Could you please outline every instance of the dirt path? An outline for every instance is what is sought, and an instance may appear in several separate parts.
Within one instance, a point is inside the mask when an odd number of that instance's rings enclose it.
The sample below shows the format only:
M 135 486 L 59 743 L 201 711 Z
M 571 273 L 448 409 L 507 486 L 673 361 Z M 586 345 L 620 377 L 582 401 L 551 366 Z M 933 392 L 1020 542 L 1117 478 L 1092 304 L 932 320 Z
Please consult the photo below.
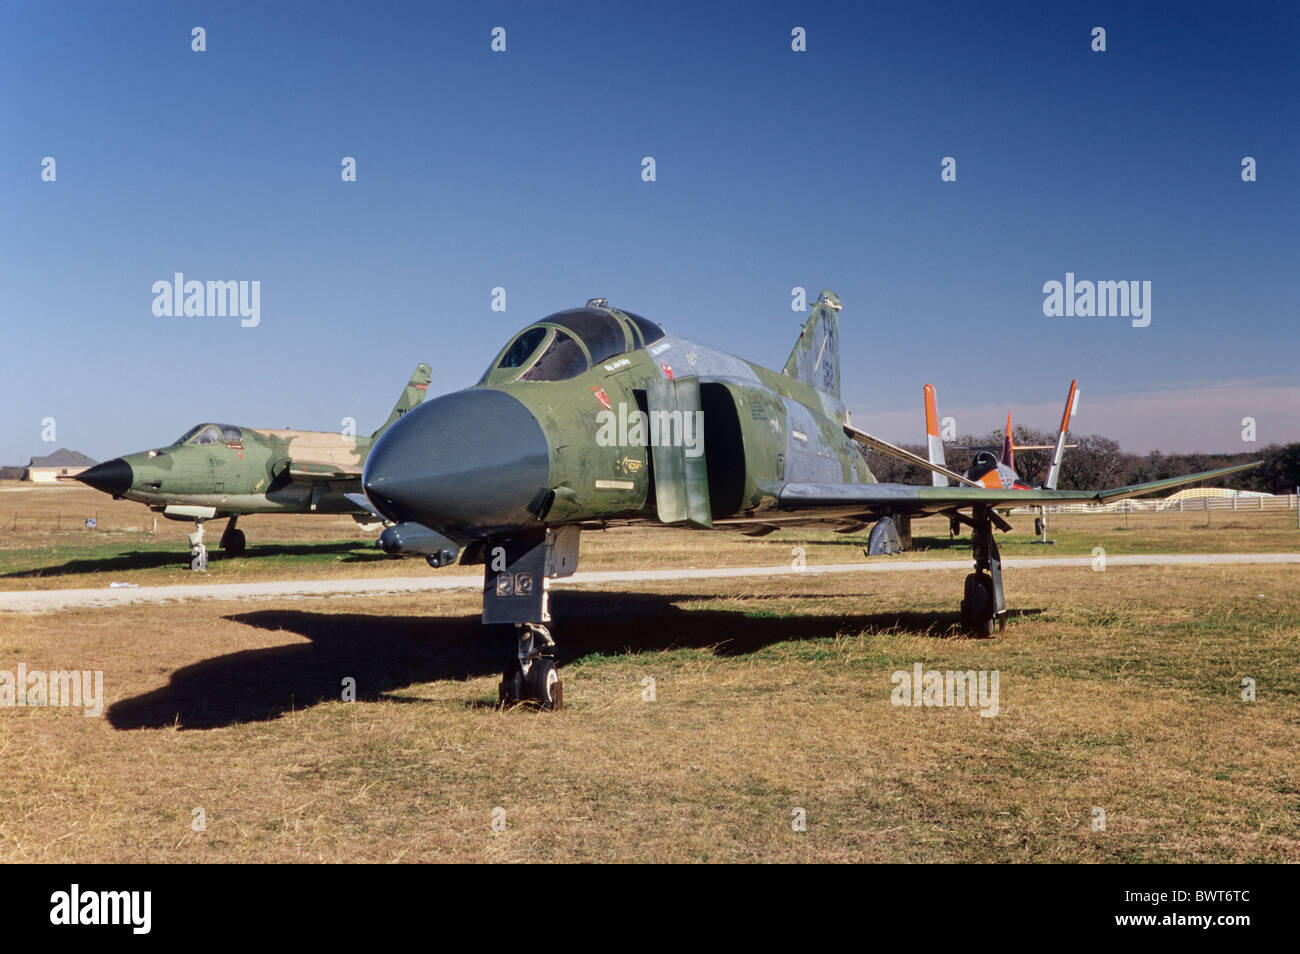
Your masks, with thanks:
M 54 590 L 0 593 L 0 612 L 49 612 L 75 608 L 116 606 L 143 603 L 179 602 L 205 599 L 242 600 L 325 597 L 343 595 L 367 596 L 432 591 L 481 588 L 483 580 L 478 576 L 431 576 L 376 579 L 309 580 Z M 788 565 L 707 569 L 672 569 L 578 573 L 569 578 L 551 581 L 554 586 L 756 577 L 949 570 L 970 570 L 971 560 L 947 560 L 814 565 L 798 568 Z M 1254 554 L 1184 554 L 1107 556 L 1105 567 L 1165 565 L 1300 564 L 1300 553 L 1258 553 Z M 1010 558 L 1003 561 L 1004 569 L 1091 567 L 1092 557 L 1065 558 Z

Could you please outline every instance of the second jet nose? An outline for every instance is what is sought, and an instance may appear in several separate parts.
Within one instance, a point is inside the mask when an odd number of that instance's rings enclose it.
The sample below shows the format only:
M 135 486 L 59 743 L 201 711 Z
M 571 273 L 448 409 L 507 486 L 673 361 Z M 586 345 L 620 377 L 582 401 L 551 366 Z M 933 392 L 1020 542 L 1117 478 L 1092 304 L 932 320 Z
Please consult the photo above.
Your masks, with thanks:
M 470 389 L 430 399 L 398 420 L 380 437 L 366 459 L 363 476 L 363 489 L 379 511 L 396 522 L 412 521 L 465 538 L 520 527 L 535 521 L 530 505 L 534 510 L 549 486 L 549 448 L 541 425 L 523 404 L 506 393 L 488 389 Z
M 99 463 L 78 474 L 75 479 L 99 491 L 118 497 L 130 489 L 134 480 L 134 475 L 131 467 L 125 460 L 118 458 Z

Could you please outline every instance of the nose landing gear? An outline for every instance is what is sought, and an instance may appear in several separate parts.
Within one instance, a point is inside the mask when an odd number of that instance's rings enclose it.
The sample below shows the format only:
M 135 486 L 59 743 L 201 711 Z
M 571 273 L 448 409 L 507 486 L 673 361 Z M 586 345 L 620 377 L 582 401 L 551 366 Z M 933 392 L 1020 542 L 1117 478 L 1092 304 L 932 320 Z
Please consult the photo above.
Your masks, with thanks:
M 563 688 L 556 669 L 554 640 L 545 624 L 551 620 L 548 597 L 550 578 L 572 575 L 577 565 L 579 529 L 573 526 L 555 530 L 545 529 L 521 532 L 488 540 L 484 548 L 485 573 L 482 621 L 489 626 L 513 624 L 515 636 L 515 651 L 499 685 L 499 702 L 504 706 L 528 703 L 546 712 L 562 708 Z
M 189 535 L 188 539 L 190 547 L 190 569 L 197 572 L 207 571 L 208 560 L 206 546 L 204 542 L 204 520 L 195 520 L 196 532 Z
M 527 702 L 544 711 L 553 711 L 563 708 L 563 685 L 559 678 L 554 659 L 555 642 L 548 629 L 540 623 L 517 623 L 518 643 L 517 658 L 503 674 L 498 693 L 499 704 L 505 707 Z

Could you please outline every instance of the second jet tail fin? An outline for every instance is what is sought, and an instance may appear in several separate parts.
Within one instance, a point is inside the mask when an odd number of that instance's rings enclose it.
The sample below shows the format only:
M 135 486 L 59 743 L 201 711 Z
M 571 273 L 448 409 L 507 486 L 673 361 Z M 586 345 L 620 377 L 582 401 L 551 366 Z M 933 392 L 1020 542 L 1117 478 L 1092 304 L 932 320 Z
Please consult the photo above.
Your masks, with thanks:
M 1048 475 L 1044 484 L 1045 489 L 1056 489 L 1062 462 L 1068 428 L 1076 406 L 1078 393 L 1077 380 L 1072 380 L 1056 441 L 1054 446 Z
M 942 467 L 946 467 L 945 454 L 938 420 L 935 388 L 930 384 L 925 384 L 924 389 L 925 419 L 929 463 Z M 938 487 L 949 486 L 949 478 L 937 470 L 932 472 L 932 485 Z
M 1014 453 L 1016 448 L 1013 435 L 1012 413 L 1009 409 L 1004 434 L 1004 439 L 1001 452 L 1000 462 L 1013 470 L 1015 469 L 1014 460 Z
M 430 365 L 420 363 L 417 367 L 392 410 L 386 422 L 372 434 L 372 440 L 378 438 L 402 416 L 420 404 L 425 398 L 432 373 Z

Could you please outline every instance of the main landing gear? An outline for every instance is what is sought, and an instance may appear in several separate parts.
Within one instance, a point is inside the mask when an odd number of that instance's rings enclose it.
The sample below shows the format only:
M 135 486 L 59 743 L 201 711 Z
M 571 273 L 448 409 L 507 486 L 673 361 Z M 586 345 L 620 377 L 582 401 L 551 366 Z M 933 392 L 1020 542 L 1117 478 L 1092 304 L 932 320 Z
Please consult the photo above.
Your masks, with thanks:
M 242 530 L 237 529 L 237 516 L 230 516 L 220 541 L 220 547 L 227 557 L 240 557 L 246 550 L 246 537 Z
M 190 553 L 190 569 L 197 571 L 205 571 L 209 562 L 204 537 L 204 519 L 195 519 L 195 532 L 189 535 Z M 237 516 L 230 516 L 219 543 L 220 547 L 226 556 L 233 557 L 241 556 L 246 551 L 246 538 L 244 533 L 236 527 Z
M 499 687 L 498 699 L 503 708 L 529 702 L 545 712 L 562 708 L 563 685 L 559 678 L 554 658 L 555 642 L 547 628 L 539 623 L 515 623 L 518 639 L 517 657 L 505 671 Z
M 1056 541 L 1047 537 L 1047 514 L 1046 507 L 1039 507 L 1039 514 L 1035 517 L 1034 530 L 1036 539 L 1029 541 L 1033 544 L 1054 545 Z
M 993 533 L 994 526 L 1004 531 L 1009 530 L 1011 526 L 990 508 L 978 507 L 970 518 L 960 517 L 972 527 L 972 545 L 976 571 L 966 577 L 961 605 L 961 620 L 963 628 L 976 635 L 987 637 L 1005 630 L 1007 612 L 1003 592 L 1000 555 Z

